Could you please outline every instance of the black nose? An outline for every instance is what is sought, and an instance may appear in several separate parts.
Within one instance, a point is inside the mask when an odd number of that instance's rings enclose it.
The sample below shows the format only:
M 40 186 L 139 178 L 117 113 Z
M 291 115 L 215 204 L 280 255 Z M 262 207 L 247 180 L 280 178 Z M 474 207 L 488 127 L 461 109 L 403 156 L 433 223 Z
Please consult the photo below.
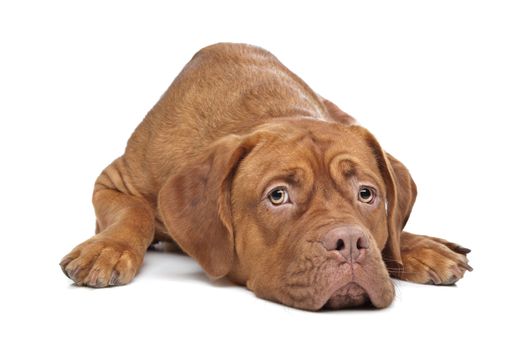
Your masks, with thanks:
M 362 230 L 355 226 L 345 226 L 333 229 L 329 231 L 322 237 L 321 241 L 326 250 L 339 252 L 345 259 L 355 262 L 363 259 L 369 246 L 369 240 Z

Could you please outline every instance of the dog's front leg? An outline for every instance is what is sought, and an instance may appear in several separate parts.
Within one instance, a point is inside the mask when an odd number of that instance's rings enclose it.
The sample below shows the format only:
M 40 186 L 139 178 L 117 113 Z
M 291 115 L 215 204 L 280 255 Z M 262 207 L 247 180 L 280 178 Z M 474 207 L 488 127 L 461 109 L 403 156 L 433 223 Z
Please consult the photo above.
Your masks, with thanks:
M 404 267 L 391 271 L 391 276 L 404 280 L 419 283 L 442 285 L 448 285 L 453 284 L 463 277 L 465 271 L 472 271 L 466 256 L 471 250 L 462 247 L 454 243 L 449 242 L 443 239 L 404 232 L 401 235 L 401 255 Z
M 78 285 L 84 285 L 92 287 L 102 287 L 126 284 L 130 282 L 136 274 L 142 263 L 145 252 L 153 240 L 154 232 L 154 213 L 150 204 L 143 198 L 124 193 L 120 171 L 116 169 L 120 164 L 120 158 L 107 168 L 101 175 L 97 181 L 93 197 L 93 202 L 97 217 L 97 234 L 79 245 L 63 258 L 60 264 L 64 273 Z

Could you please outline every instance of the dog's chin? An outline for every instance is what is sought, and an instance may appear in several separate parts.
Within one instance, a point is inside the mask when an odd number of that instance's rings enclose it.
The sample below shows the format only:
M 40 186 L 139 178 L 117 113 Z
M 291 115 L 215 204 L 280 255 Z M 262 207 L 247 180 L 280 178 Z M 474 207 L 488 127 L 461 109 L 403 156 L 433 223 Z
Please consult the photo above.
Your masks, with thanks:
M 360 286 L 357 283 L 351 282 L 340 288 L 334 292 L 325 304 L 323 308 L 335 310 L 336 309 L 342 309 L 360 307 L 372 307 L 372 305 L 368 293 Z

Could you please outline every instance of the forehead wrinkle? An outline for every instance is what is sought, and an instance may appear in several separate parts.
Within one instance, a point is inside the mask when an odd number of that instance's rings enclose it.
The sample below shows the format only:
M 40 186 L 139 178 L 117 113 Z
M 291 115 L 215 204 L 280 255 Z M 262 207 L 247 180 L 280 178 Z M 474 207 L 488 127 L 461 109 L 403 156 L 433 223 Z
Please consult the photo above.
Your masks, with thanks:
M 355 157 L 346 152 L 339 152 L 331 157 L 328 161 L 328 165 L 329 171 L 331 178 L 335 181 L 338 175 L 350 176 L 354 175 L 359 168 L 359 160 Z
M 332 156 L 328 162 L 329 174 L 333 185 L 338 193 L 344 197 L 348 196 L 348 190 L 347 186 L 351 183 L 353 188 L 358 182 L 355 180 L 368 181 L 382 192 L 384 191 L 383 183 L 373 172 L 362 165 L 362 161 L 348 153 L 344 152 L 340 152 Z M 353 180 L 350 183 L 349 180 Z
M 260 182 L 261 185 L 264 189 L 269 184 L 280 181 L 283 182 L 296 185 L 297 184 L 303 182 L 301 178 L 305 177 L 300 174 L 304 172 L 302 168 L 296 168 L 274 170 L 267 172 L 272 175 L 263 176 Z
M 311 181 L 307 180 L 312 177 L 311 174 L 311 170 L 308 163 L 300 162 L 289 163 L 285 160 L 278 163 L 271 161 L 267 161 L 263 163 L 259 163 L 254 173 L 250 174 L 250 178 L 258 194 L 263 193 L 270 184 L 280 181 L 291 185 L 300 186 L 307 188 L 311 186 Z
M 330 148 L 333 144 L 333 140 L 329 138 L 323 138 L 324 135 L 316 135 L 310 129 L 308 132 L 297 139 L 298 146 L 303 150 L 306 159 L 310 166 L 311 182 L 305 189 L 306 198 L 305 203 L 310 203 L 320 194 L 326 203 L 330 199 L 333 185 L 332 183 L 328 164 L 326 161 L 326 156 Z
M 322 140 L 309 129 L 307 132 L 297 137 L 294 142 L 297 146 L 295 151 L 301 151 L 301 155 L 307 160 L 314 174 L 319 176 L 324 170 L 325 166 L 324 162 L 325 156 L 327 150 L 331 144 L 331 140 Z
M 247 162 L 240 167 L 250 170 L 239 176 L 246 180 L 252 182 L 258 193 L 265 190 L 271 182 L 280 180 L 287 183 L 295 181 L 300 183 L 308 198 L 311 198 L 314 186 L 325 177 L 322 174 L 327 172 L 326 156 L 326 152 L 332 142 L 330 139 L 322 139 L 317 136 L 310 130 L 294 135 L 289 134 L 282 138 L 274 138 L 265 142 L 264 147 L 258 147 L 246 157 Z

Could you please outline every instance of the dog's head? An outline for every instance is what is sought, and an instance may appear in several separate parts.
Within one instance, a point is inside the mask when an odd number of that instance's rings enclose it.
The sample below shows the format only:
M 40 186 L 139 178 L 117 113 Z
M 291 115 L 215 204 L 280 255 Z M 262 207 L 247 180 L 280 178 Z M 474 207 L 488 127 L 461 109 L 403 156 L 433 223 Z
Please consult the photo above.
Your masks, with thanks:
M 160 192 L 159 207 L 166 226 L 182 249 L 197 260 L 210 277 L 228 276 L 234 281 L 245 284 L 259 296 L 299 308 L 313 310 L 356 306 L 369 302 L 379 308 L 388 306 L 393 301 L 394 291 L 386 266 L 397 269 L 402 264 L 399 243 L 401 231 L 409 215 L 415 196 L 415 187 L 406 169 L 386 154 L 372 135 L 364 127 L 348 126 L 307 119 L 297 120 L 290 119 L 266 124 L 246 136 L 228 135 L 214 143 L 202 158 L 183 168 L 164 185 Z

